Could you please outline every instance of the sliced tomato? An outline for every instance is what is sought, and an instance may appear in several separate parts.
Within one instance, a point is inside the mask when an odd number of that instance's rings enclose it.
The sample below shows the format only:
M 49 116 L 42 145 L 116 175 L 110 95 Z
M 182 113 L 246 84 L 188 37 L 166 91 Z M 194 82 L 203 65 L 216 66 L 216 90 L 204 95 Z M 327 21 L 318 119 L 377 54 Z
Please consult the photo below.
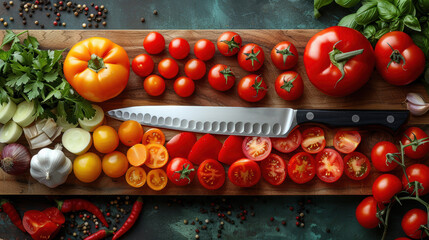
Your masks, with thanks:
M 167 150 L 163 145 L 155 143 L 154 143 L 146 145 L 146 146 L 148 153 L 149 158 L 145 161 L 145 165 L 149 167 L 150 168 L 160 168 L 164 166 L 167 162 L 169 158 L 169 156 Z
M 222 143 L 212 135 L 210 134 L 206 134 L 198 140 L 194 145 L 191 150 L 188 157 L 188 160 L 197 165 L 201 164 L 204 160 L 209 159 L 217 159 L 218 156 L 221 148 L 222 148 Z
M 311 154 L 315 154 L 321 152 L 325 147 L 326 143 L 323 129 L 319 127 L 312 127 L 305 130 L 304 131 L 302 135 L 303 135 L 303 139 L 301 145 L 304 151 L 305 151 Z
M 297 129 L 295 129 L 285 138 L 273 138 L 271 139 L 273 147 L 277 150 L 284 153 L 289 153 L 297 149 L 301 144 L 302 140 L 302 136 L 301 132 Z
M 230 165 L 234 162 L 240 159 L 245 158 L 245 156 L 242 149 L 242 146 L 244 138 L 240 136 L 238 136 L 230 135 L 225 141 L 219 153 L 218 160 L 221 162 L 225 164 Z
M 286 175 L 287 169 L 285 161 L 279 156 L 275 154 L 270 154 L 267 158 L 261 161 L 260 166 L 262 173 L 263 178 L 268 182 L 273 185 L 279 185 L 283 183 L 286 178 Z
M 187 158 L 194 144 L 196 143 L 197 139 L 195 133 L 187 132 L 182 132 L 182 133 L 175 135 L 171 140 L 167 142 L 166 147 L 171 158 L 181 157 L 183 158 Z
M 226 176 L 225 170 L 221 163 L 220 164 L 217 160 L 211 159 L 207 159 L 201 163 L 197 171 L 198 180 L 203 187 L 210 190 L 214 190 L 219 188 L 224 184 Z
M 136 188 L 142 187 L 146 182 L 146 173 L 144 169 L 140 167 L 135 167 L 133 166 L 129 168 L 126 173 L 126 180 L 129 185 Z
M 165 188 L 168 182 L 168 177 L 166 173 L 163 169 L 156 169 L 149 171 L 149 173 L 147 175 L 147 183 L 150 188 L 156 191 L 159 191 Z
M 271 153 L 272 147 L 272 146 L 270 138 L 266 137 L 245 137 L 242 144 L 242 150 L 244 154 L 248 159 L 256 161 L 261 161 L 267 157 Z
M 240 159 L 232 164 L 229 168 L 228 173 L 228 177 L 231 182 L 236 185 L 240 187 L 250 187 L 256 185 L 259 181 L 261 177 L 261 171 L 259 165 L 254 161 L 247 159 Z
M 152 143 L 156 143 L 159 144 L 164 145 L 165 141 L 165 136 L 163 132 L 159 129 L 155 128 L 152 128 L 150 129 L 144 133 L 143 137 L 142 142 L 144 145 Z
M 361 180 L 365 178 L 369 175 L 371 167 L 369 159 L 363 154 L 359 152 L 352 152 L 344 157 L 345 168 L 344 171 L 347 176 L 351 179 L 356 180 Z
M 61 225 L 65 223 L 65 218 L 62 212 L 56 207 L 51 207 L 43 210 L 42 212 L 46 214 L 51 221 L 59 225 Z
M 353 152 L 358 146 L 361 141 L 361 136 L 358 131 L 344 131 L 340 130 L 336 132 L 333 142 L 333 144 L 336 150 L 343 153 L 347 154 Z
M 289 160 L 288 165 L 288 174 L 291 179 L 296 183 L 301 184 L 308 182 L 313 179 L 316 173 L 316 163 L 313 157 L 309 154 L 305 152 L 300 152 L 296 154 Z
M 327 148 L 320 152 L 316 155 L 317 169 L 317 175 L 321 180 L 325 182 L 330 183 L 337 181 L 342 175 L 344 170 L 344 165 L 343 160 L 340 154 L 336 150 Z

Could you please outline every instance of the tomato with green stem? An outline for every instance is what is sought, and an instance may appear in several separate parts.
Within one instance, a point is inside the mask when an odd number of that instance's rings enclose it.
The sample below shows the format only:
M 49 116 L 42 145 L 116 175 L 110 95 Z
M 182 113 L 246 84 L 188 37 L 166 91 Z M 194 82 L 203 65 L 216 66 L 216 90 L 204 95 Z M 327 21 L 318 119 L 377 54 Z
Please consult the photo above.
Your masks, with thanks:
M 253 43 L 251 43 L 243 46 L 240 50 L 238 54 L 238 62 L 241 68 L 247 71 L 252 72 L 259 70 L 262 66 L 264 62 L 265 58 L 263 49 L 258 45 Z
M 182 59 L 186 58 L 189 54 L 190 50 L 190 46 L 187 40 L 186 40 L 182 38 L 174 38 L 169 44 L 169 52 L 172 57 L 176 59 Z
M 392 143 L 387 141 L 383 141 L 378 143 L 372 148 L 371 153 L 371 160 L 373 164 L 374 167 L 379 171 L 383 172 L 387 172 L 391 171 L 398 166 L 398 163 L 394 161 L 388 163 L 388 159 L 396 159 L 396 161 L 399 161 L 399 157 L 395 155 L 399 152 L 399 151 L 397 147 Z
M 376 208 L 383 209 L 384 205 L 378 203 L 373 196 L 369 196 L 362 200 L 360 204 L 357 207 L 355 212 L 356 218 L 361 226 L 368 229 L 376 228 L 381 222 L 380 221 L 377 217 L 377 213 L 378 209 Z
M 402 175 L 402 182 L 403 188 L 409 192 L 410 193 L 414 193 L 414 182 L 418 181 L 421 185 L 418 192 L 420 196 L 423 196 L 429 193 L 429 168 L 427 165 L 421 164 L 413 164 L 406 168 L 406 170 L 407 178 L 404 173 L 404 175 Z
M 238 93 L 240 97 L 241 98 L 246 101 L 251 102 L 257 102 L 263 99 L 265 96 L 267 92 L 267 86 L 261 75 L 250 74 L 242 78 L 238 84 Z
M 215 51 L 215 45 L 210 40 L 206 39 L 201 39 L 197 41 L 194 46 L 194 53 L 197 58 L 203 61 L 205 61 L 209 60 L 214 57 Z
M 427 212 L 423 210 L 415 208 L 410 210 L 403 216 L 401 223 L 402 228 L 408 237 L 410 237 L 414 239 L 418 239 L 425 238 L 427 235 L 428 230 L 427 225 L 428 219 Z M 423 231 L 421 228 L 422 224 L 424 226 Z
M 261 177 L 261 171 L 259 165 L 255 162 L 251 160 L 247 159 L 244 158 L 237 161 L 232 164 L 229 168 L 228 173 L 228 177 L 231 182 L 235 185 L 239 186 L 240 187 L 251 187 L 257 184 L 259 181 Z
M 389 202 L 395 194 L 396 194 L 402 190 L 402 183 L 400 179 L 394 175 L 390 174 L 381 174 L 374 182 L 372 188 L 372 193 L 374 197 L 378 202 L 385 203 Z
M 316 174 L 316 163 L 313 157 L 308 153 L 304 152 L 300 152 L 296 154 L 289 160 L 287 168 L 288 172 L 288 175 L 295 183 L 302 184 L 306 183 L 312 180 Z
M 190 79 L 194 80 L 198 80 L 204 77 L 204 76 L 206 72 L 206 65 L 202 60 L 198 59 L 190 59 L 185 65 L 185 69 L 184 67 L 185 73 Z
M 188 97 L 192 95 L 195 90 L 195 84 L 193 80 L 187 77 L 180 77 L 176 79 L 174 83 L 174 90 L 178 96 L 179 95 L 181 97 Z
M 238 34 L 234 32 L 229 31 L 222 33 L 217 40 L 217 47 L 220 53 L 225 56 L 232 56 L 236 54 L 240 49 L 242 44 L 242 40 L 239 34 Z
M 304 86 L 303 81 L 301 77 L 298 72 L 292 71 L 282 72 L 276 79 L 275 82 L 275 88 L 276 92 L 279 96 L 285 100 L 290 101 L 295 100 L 301 97 L 303 93 Z
M 296 47 L 291 42 L 287 41 L 283 41 L 279 43 L 272 49 L 271 54 L 271 59 L 273 63 L 277 68 L 281 70 L 285 70 L 293 68 L 297 63 L 298 59 L 298 53 Z
M 180 186 L 184 186 L 190 184 L 192 181 L 196 173 L 196 171 L 193 165 L 188 159 L 182 158 L 173 158 L 169 163 L 167 167 L 167 175 L 170 181 L 176 185 Z
M 412 159 L 418 159 L 422 158 L 428 154 L 429 152 L 429 139 L 427 134 L 421 128 L 417 127 L 409 127 L 404 133 L 403 137 L 401 139 L 401 144 L 405 146 L 406 145 L 411 145 L 404 148 L 404 152 L 406 156 Z
M 210 85 L 215 89 L 219 91 L 226 91 L 232 88 L 235 82 L 235 77 L 232 71 L 231 72 L 231 68 L 226 65 L 222 64 L 217 64 L 211 68 L 208 74 L 208 80 Z
M 260 166 L 262 173 L 263 178 L 269 183 L 273 185 L 280 185 L 285 181 L 287 173 L 287 166 L 283 158 L 275 154 L 270 154 L 268 157 L 261 161 Z

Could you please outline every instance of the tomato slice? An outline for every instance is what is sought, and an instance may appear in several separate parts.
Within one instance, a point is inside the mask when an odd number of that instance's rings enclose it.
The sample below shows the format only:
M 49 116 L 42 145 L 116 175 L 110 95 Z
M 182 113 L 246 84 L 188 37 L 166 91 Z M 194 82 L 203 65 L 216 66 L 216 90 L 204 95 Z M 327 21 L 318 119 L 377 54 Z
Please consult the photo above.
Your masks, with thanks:
M 197 165 L 201 164 L 204 160 L 209 159 L 217 159 L 221 148 L 222 147 L 222 143 L 212 135 L 210 134 L 206 134 L 198 140 L 194 145 L 191 150 L 188 157 L 188 160 Z
M 232 164 L 229 168 L 228 173 L 228 177 L 231 182 L 236 185 L 240 187 L 250 187 L 256 185 L 259 181 L 261 177 L 261 171 L 259 165 L 254 161 L 247 159 L 240 159 Z
M 350 178 L 354 180 L 361 180 L 365 178 L 369 175 L 371 167 L 371 165 L 369 159 L 363 154 L 359 152 L 352 152 L 344 157 L 345 168 L 344 171 L 346 175 Z
M 301 144 L 302 140 L 302 136 L 301 132 L 297 129 L 295 129 L 285 138 L 272 138 L 271 140 L 274 148 L 278 151 L 285 153 L 289 153 L 297 149 Z
M 56 207 L 49 207 L 51 208 L 44 209 L 42 212 L 46 214 L 49 219 L 53 222 L 59 225 L 61 225 L 65 223 L 65 218 L 62 212 Z
M 166 172 L 162 169 L 156 169 L 149 171 L 149 172 L 147 176 L 147 183 L 148 185 L 152 190 L 159 191 L 165 188 L 168 182 L 168 178 Z
M 309 154 L 305 152 L 300 152 L 296 154 L 289 160 L 288 167 L 288 174 L 291 179 L 296 183 L 301 184 L 308 182 L 313 179 L 316 173 L 316 163 L 313 157 Z
M 200 165 L 197 172 L 198 179 L 202 186 L 210 190 L 214 190 L 219 188 L 224 184 L 226 176 L 224 167 L 216 160 L 212 159 L 208 159 L 204 161 L 200 164 Z
M 150 168 L 160 168 L 164 166 L 168 161 L 169 157 L 167 150 L 163 145 L 154 143 L 156 144 L 150 144 L 146 145 L 147 150 L 149 154 L 149 156 L 145 163 L 145 165 L 149 167 Z
M 225 141 L 219 153 L 218 158 L 219 161 L 225 164 L 231 165 L 234 162 L 240 159 L 245 158 L 245 156 L 242 150 L 243 138 L 244 137 L 231 135 Z
M 129 162 L 132 166 L 140 166 L 144 164 L 149 156 L 146 146 L 142 144 L 137 144 L 128 149 L 127 154 L 127 158 Z
M 316 155 L 317 169 L 317 175 L 321 180 L 325 182 L 330 183 L 337 181 L 342 175 L 344 170 L 344 165 L 343 160 L 340 154 L 336 150 L 327 148 L 320 152 Z
M 333 144 L 336 150 L 343 153 L 347 154 L 353 152 L 358 146 L 361 141 L 361 136 L 358 131 L 344 131 L 340 130 L 336 132 L 333 142 Z
M 245 137 L 245 138 L 242 144 L 242 149 L 244 154 L 248 159 L 256 161 L 261 161 L 266 158 L 267 158 L 270 153 L 271 153 L 272 147 L 272 146 L 270 138 L 266 137 Z
M 144 133 L 142 140 L 142 143 L 145 145 L 152 143 L 156 143 L 159 144 L 164 145 L 165 141 L 165 136 L 163 132 L 159 129 L 155 128 L 152 128 L 150 129 Z
M 304 130 L 303 134 L 303 139 L 301 145 L 304 151 L 309 152 L 307 153 L 315 154 L 321 152 L 325 147 L 326 142 L 325 141 L 324 130 L 319 127 L 314 127 Z
M 138 188 L 142 187 L 145 183 L 146 181 L 146 173 L 144 169 L 140 167 L 135 167 L 133 166 L 129 168 L 126 173 L 126 180 L 129 185 L 133 187 Z
M 181 133 L 176 135 L 167 142 L 166 147 L 171 158 L 181 157 L 183 158 L 187 158 L 194 144 L 196 143 L 197 139 L 195 134 L 190 132 L 183 132 Z
M 285 161 L 279 156 L 275 154 L 270 154 L 267 158 L 261 161 L 260 166 L 262 173 L 263 178 L 268 182 L 273 185 L 279 185 L 283 183 L 285 181 L 286 177 L 286 173 L 287 169 Z

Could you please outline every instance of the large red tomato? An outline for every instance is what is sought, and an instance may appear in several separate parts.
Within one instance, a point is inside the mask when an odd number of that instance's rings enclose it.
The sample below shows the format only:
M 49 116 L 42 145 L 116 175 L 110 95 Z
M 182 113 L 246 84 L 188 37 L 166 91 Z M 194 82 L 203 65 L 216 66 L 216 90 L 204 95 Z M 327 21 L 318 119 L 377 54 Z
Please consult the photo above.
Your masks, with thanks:
M 370 42 L 359 32 L 350 28 L 338 26 L 334 26 L 321 31 L 313 36 L 307 44 L 304 54 L 304 63 L 308 77 L 314 86 L 327 95 L 336 96 L 345 96 L 354 92 L 363 86 L 369 79 L 373 71 L 375 63 L 374 53 Z M 353 51 L 363 50 L 363 52 L 353 52 Z

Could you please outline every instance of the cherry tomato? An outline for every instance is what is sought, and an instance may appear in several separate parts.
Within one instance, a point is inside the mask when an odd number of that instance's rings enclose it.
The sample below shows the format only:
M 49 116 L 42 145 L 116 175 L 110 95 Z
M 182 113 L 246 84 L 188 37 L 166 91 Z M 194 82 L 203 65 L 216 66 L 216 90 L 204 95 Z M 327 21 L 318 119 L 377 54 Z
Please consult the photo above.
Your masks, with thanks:
M 330 183 L 337 181 L 342 175 L 344 170 L 344 165 L 343 160 L 341 156 L 338 152 L 333 149 L 326 148 L 318 153 L 316 157 L 317 167 L 317 175 L 321 180 L 325 182 Z
M 136 121 L 132 120 L 127 120 L 120 125 L 118 132 L 119 138 L 122 143 L 127 146 L 132 146 L 136 144 L 141 142 L 144 132 L 142 127 L 141 124 Z
M 365 228 L 370 229 L 377 227 L 380 223 L 380 222 L 376 215 L 377 211 L 377 206 L 384 207 L 384 205 L 380 204 L 378 204 L 374 197 L 370 196 L 362 200 L 362 202 L 357 206 L 355 214 L 358 221 L 361 226 Z
M 127 150 L 127 158 L 130 164 L 137 167 L 143 165 L 146 161 L 148 159 L 149 155 L 148 151 L 145 145 L 141 144 L 136 144 Z
M 416 144 L 415 146 L 417 146 L 419 141 L 428 141 L 429 139 L 424 140 L 422 139 L 428 138 L 428 136 L 421 128 L 415 127 L 410 127 L 404 132 L 404 136 L 401 139 L 402 146 L 403 145 L 407 145 L 411 143 Z M 415 148 L 417 149 L 413 150 L 413 146 L 409 146 L 404 149 L 404 152 L 406 156 L 412 159 L 419 159 L 425 157 L 429 151 L 429 143 L 425 143 Z
M 238 84 L 238 93 L 240 97 L 241 98 L 246 101 L 251 102 L 256 102 L 262 100 L 265 96 L 267 92 L 267 86 L 265 82 L 262 77 L 254 74 L 251 74 L 246 76 L 242 78 Z
M 194 177 L 196 173 L 196 171 L 192 163 L 188 160 L 184 158 L 173 158 L 169 163 L 167 167 L 167 175 L 170 181 L 179 186 L 184 186 L 190 184 Z
M 302 137 L 301 133 L 299 129 L 295 129 L 285 138 L 272 138 L 271 141 L 273 146 L 277 151 L 285 153 L 289 153 L 294 151 L 295 150 L 300 146 L 302 141 Z
M 104 156 L 102 160 L 102 168 L 104 173 L 108 176 L 112 178 L 116 178 L 120 177 L 124 175 L 128 169 L 128 161 L 126 156 L 122 153 L 118 151 L 114 151 Z
M 77 156 L 74 160 L 73 163 L 73 170 L 74 174 L 76 177 L 78 179 L 82 182 L 89 183 L 94 181 L 98 178 L 102 171 L 102 166 L 101 159 L 94 153 L 89 152 L 82 155 Z
M 149 154 L 149 158 L 145 161 L 145 165 L 149 167 L 150 168 L 160 168 L 164 166 L 168 161 L 169 156 L 167 150 L 163 145 L 155 143 L 145 145 Z
M 174 90 L 178 96 L 179 95 L 181 97 L 188 97 L 192 95 L 195 89 L 195 85 L 194 81 L 187 77 L 180 77 L 176 79 L 174 83 Z
M 171 140 L 167 142 L 166 147 L 171 158 L 181 157 L 184 158 L 188 157 L 189 154 L 194 144 L 196 143 L 197 139 L 195 133 L 187 132 L 183 132 L 174 136 Z
M 283 41 L 279 43 L 272 49 L 271 54 L 271 59 L 273 63 L 277 68 L 281 70 L 285 70 L 293 68 L 297 63 L 298 59 L 298 53 L 296 47 L 291 42 L 287 41 Z
M 148 185 L 152 190 L 159 191 L 165 188 L 168 182 L 168 178 L 167 175 L 163 169 L 152 169 L 147 175 L 147 183 Z
M 165 90 L 166 84 L 165 86 L 165 82 L 163 78 L 157 75 L 151 75 L 147 77 L 146 77 L 144 81 L 144 88 L 147 93 L 152 96 L 158 96 L 162 94 Z
M 198 59 L 190 59 L 185 65 L 185 73 L 189 78 L 193 80 L 198 80 L 205 76 L 206 70 L 206 66 L 204 62 L 202 60 Z
M 284 72 L 277 77 L 275 81 L 275 88 L 276 92 L 279 96 L 285 100 L 290 101 L 295 100 L 301 97 L 303 93 L 303 91 L 304 85 L 301 77 L 298 72 L 292 71 L 286 71 L 288 72 Z
M 152 128 L 150 129 L 144 133 L 142 140 L 142 143 L 145 145 L 152 143 L 156 143 L 162 145 L 164 145 L 165 141 L 165 136 L 163 132 L 159 129 L 155 128 Z
M 270 154 L 266 159 L 262 160 L 260 166 L 262 173 L 263 178 L 268 182 L 273 185 L 279 185 L 283 183 L 286 178 L 287 172 L 287 166 L 284 160 L 279 156 L 275 154 Z
M 414 164 L 407 167 L 406 172 L 410 183 L 417 181 L 422 184 L 423 188 L 424 189 L 419 189 L 419 195 L 421 196 L 426 195 L 429 191 L 429 167 L 423 164 Z M 408 181 L 404 174 L 402 177 L 402 184 L 404 189 L 411 193 L 414 191 L 414 183 L 410 186 L 408 186 Z
M 265 58 L 263 49 L 258 45 L 253 43 L 251 43 L 243 46 L 240 50 L 238 54 L 238 62 L 241 68 L 247 71 L 251 72 L 259 70 L 262 66 Z
M 221 148 L 222 147 L 222 143 L 212 135 L 210 134 L 206 134 L 203 136 L 195 143 L 190 152 L 188 158 L 191 162 L 197 165 L 201 164 L 204 160 L 209 159 L 217 159 L 218 156 Z
M 143 168 L 139 167 L 132 166 L 127 170 L 125 178 L 127 183 L 131 186 L 137 188 L 139 188 L 143 186 L 146 182 L 146 178 L 147 176 L 145 171 Z
M 373 165 L 378 171 L 385 172 L 392 171 L 398 164 L 395 162 L 387 163 L 386 160 L 386 155 L 389 153 L 397 153 L 399 152 L 397 148 L 393 143 L 385 141 L 383 141 L 378 143 L 372 148 L 371 155 L 371 160 L 373 164 Z M 396 159 L 399 160 L 399 158 Z
M 240 136 L 236 136 L 232 135 L 227 138 L 223 144 L 218 156 L 218 160 L 221 162 L 225 164 L 230 165 L 234 162 L 240 159 L 245 158 L 242 148 L 244 138 Z
M 210 85 L 215 89 L 219 91 L 226 91 L 228 90 L 234 85 L 235 81 L 235 77 L 231 70 L 231 68 L 226 65 L 222 64 L 217 64 L 211 68 L 208 74 L 208 80 Z
M 132 69 L 134 73 L 141 77 L 145 77 L 152 73 L 152 72 L 154 68 L 154 63 L 151 57 L 147 54 L 140 54 L 135 57 L 132 62 Z
M 270 153 L 271 153 L 272 147 L 271 141 L 270 138 L 266 137 L 245 137 L 242 144 L 242 150 L 245 156 L 249 159 L 255 161 L 261 161 L 266 158 L 267 158 Z
M 309 154 L 305 152 L 300 152 L 296 154 L 289 160 L 288 165 L 288 174 L 291 179 L 296 183 L 301 184 L 308 182 L 312 180 L 316 174 L 316 163 L 313 157 Z
M 350 179 L 357 180 L 361 180 L 365 178 L 369 175 L 371 167 L 369 159 L 363 154 L 358 152 L 352 152 L 344 157 L 345 169 L 345 173 Z
M 176 61 L 170 58 L 166 58 L 162 60 L 161 60 L 158 65 L 158 70 L 161 76 L 162 76 L 167 79 L 169 79 L 173 78 L 177 75 L 179 71 L 179 67 Z
M 336 150 L 343 153 L 347 154 L 353 152 L 357 147 L 361 141 L 361 137 L 358 131 L 346 131 L 340 130 L 338 131 L 337 131 L 334 137 L 333 144 Z
M 394 175 L 390 174 L 381 174 L 374 182 L 372 188 L 372 193 L 376 201 L 380 202 L 385 203 L 389 202 L 393 196 L 402 190 L 402 184 L 400 179 Z
M 221 34 L 217 40 L 217 47 L 220 53 L 225 56 L 232 56 L 236 54 L 240 49 L 242 44 L 242 40 L 240 36 L 237 33 L 229 31 Z
M 420 209 L 415 208 L 408 211 L 403 217 L 401 223 L 402 228 L 407 236 L 408 236 L 414 239 L 422 239 L 424 238 L 428 235 L 420 230 L 420 226 L 422 225 L 427 226 L 427 212 Z
M 211 190 L 219 189 L 224 183 L 225 181 L 226 175 L 224 167 L 217 161 L 213 159 L 208 159 L 204 161 L 203 161 L 198 168 L 197 172 L 197 176 L 200 183 L 204 188 Z
M 325 147 L 326 143 L 323 129 L 322 129 L 318 127 L 312 127 L 303 131 L 303 140 L 301 144 L 303 150 L 309 153 L 314 154 L 321 152 Z
M 164 36 L 157 32 L 150 32 L 145 38 L 143 44 L 144 49 L 150 54 L 156 54 L 160 53 L 164 50 L 165 46 L 165 41 Z
M 186 40 L 182 38 L 174 38 L 169 44 L 169 51 L 171 56 L 176 59 L 183 59 L 187 57 L 190 51 L 190 46 L 187 40 Z
M 259 181 L 261 177 L 261 171 L 259 165 L 255 162 L 251 160 L 247 159 L 240 159 L 232 164 L 229 168 L 228 173 L 228 177 L 231 182 L 235 185 L 239 186 L 240 187 L 251 187 L 257 184 Z
M 105 125 L 103 125 L 94 130 L 93 135 L 93 142 L 94 146 L 98 152 L 103 153 L 108 153 L 112 152 L 118 147 L 119 143 L 119 138 L 118 134 L 115 129 L 109 126 Z
M 205 39 L 201 39 L 196 42 L 194 46 L 194 53 L 197 58 L 203 61 L 205 61 L 209 60 L 214 57 L 215 51 L 215 45 L 209 40 Z

